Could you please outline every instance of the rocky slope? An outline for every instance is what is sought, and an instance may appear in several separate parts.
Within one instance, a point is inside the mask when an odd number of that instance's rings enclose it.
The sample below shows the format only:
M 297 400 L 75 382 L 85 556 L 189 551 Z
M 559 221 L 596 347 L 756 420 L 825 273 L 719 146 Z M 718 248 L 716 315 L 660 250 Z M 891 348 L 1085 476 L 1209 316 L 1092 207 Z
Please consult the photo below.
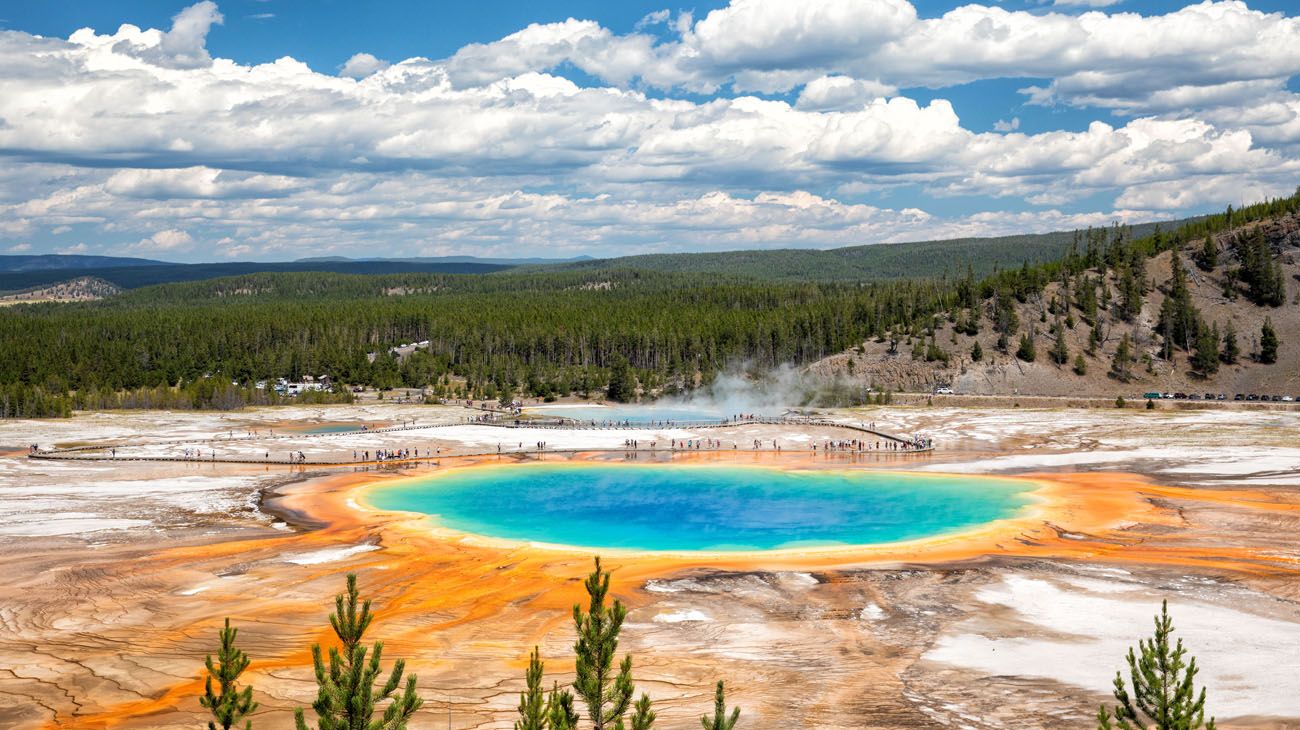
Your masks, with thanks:
M 45 302 L 43 301 L 86 301 L 102 299 L 116 295 L 123 290 L 117 285 L 96 277 L 84 276 L 61 282 L 0 296 L 0 303 L 7 304 Z
M 1106 277 L 1112 306 L 1098 314 L 1103 340 L 1091 355 L 1087 352 L 1092 326 L 1075 306 L 1064 315 L 1068 360 L 1058 366 L 1049 355 L 1055 341 L 1050 332 L 1057 317 L 1049 313 L 1051 300 L 1062 292 L 1060 283 L 1049 284 L 1044 292 L 1014 306 L 1020 323 L 1005 352 L 997 348 L 998 335 L 993 330 L 994 302 L 983 301 L 980 332 L 973 336 L 956 331 L 961 318 L 942 320 L 933 341 L 948 357 L 948 362 L 913 356 L 918 339 L 901 335 L 897 341 L 866 341 L 858 347 L 814 363 L 808 370 L 820 375 L 846 379 L 853 384 L 897 391 L 925 391 L 949 385 L 958 393 L 999 395 L 1104 396 L 1136 396 L 1149 391 L 1226 394 L 1230 400 L 1237 392 L 1300 396 L 1300 216 L 1291 215 L 1216 236 L 1220 261 L 1211 271 L 1203 271 L 1193 264 L 1194 243 L 1180 252 L 1191 300 L 1206 322 L 1235 329 L 1242 355 L 1235 364 L 1222 364 L 1217 373 L 1206 378 L 1192 369 L 1189 352 L 1178 350 L 1170 360 L 1161 359 L 1161 339 L 1155 329 L 1171 276 L 1172 251 L 1162 253 L 1146 261 L 1147 292 L 1140 313 L 1128 322 L 1117 314 L 1119 283 L 1113 274 Z M 1240 264 L 1227 241 L 1234 235 L 1253 232 L 1258 227 L 1283 271 L 1287 290 L 1285 303 L 1278 307 L 1258 306 L 1243 296 L 1225 297 L 1225 280 Z M 1131 338 L 1137 360 L 1126 383 L 1109 374 L 1115 352 L 1125 333 Z M 1281 340 L 1275 364 L 1256 362 L 1262 324 L 1268 317 Z M 1037 356 L 1032 363 L 1016 357 L 1019 336 L 1033 327 Z M 1074 370 L 1076 356 L 1083 353 L 1084 374 Z M 976 341 L 984 354 L 978 362 L 971 355 Z

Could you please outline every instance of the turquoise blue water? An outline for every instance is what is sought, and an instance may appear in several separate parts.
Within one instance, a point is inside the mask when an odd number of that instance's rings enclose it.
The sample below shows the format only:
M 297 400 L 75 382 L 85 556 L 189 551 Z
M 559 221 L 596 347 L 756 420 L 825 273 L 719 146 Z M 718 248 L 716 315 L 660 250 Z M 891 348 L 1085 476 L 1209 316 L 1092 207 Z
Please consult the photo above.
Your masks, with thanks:
M 869 470 L 797 471 L 738 466 L 559 464 L 528 464 L 471 468 L 378 488 L 368 498 L 376 508 L 426 513 L 439 525 L 466 532 L 501 538 L 596 548 L 614 548 L 657 551 L 732 551 L 884 543 L 936 535 L 1011 516 L 1028 503 L 1029 483 L 986 477 L 957 477 Z

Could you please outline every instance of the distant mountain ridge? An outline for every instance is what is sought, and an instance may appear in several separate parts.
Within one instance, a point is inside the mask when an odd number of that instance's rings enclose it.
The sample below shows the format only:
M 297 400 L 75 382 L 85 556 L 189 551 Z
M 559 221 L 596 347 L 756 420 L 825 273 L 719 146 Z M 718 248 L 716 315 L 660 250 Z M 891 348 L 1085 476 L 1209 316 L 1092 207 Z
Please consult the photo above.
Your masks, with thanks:
M 510 266 L 531 265 L 553 265 L 575 263 L 593 260 L 593 257 L 584 255 L 566 258 L 530 257 L 516 258 L 503 258 L 481 257 L 469 255 L 459 255 L 455 256 L 423 257 L 373 257 L 353 258 L 340 256 L 303 258 L 295 260 L 295 263 L 338 262 L 404 262 L 441 264 L 464 263 L 473 263 Z
M 475 263 L 430 263 L 344 260 L 346 261 L 276 262 L 271 263 L 243 262 L 196 264 L 180 264 L 158 263 L 142 266 L 124 266 L 84 269 L 50 269 L 30 271 L 0 271 L 0 292 L 18 292 L 83 277 L 96 277 L 123 289 L 133 289 L 164 283 L 194 281 L 256 273 L 323 272 L 360 275 L 406 273 L 480 274 L 509 270 L 510 266 Z
M 604 271 L 618 269 L 636 269 L 672 273 L 688 273 L 780 281 L 863 282 L 964 275 L 968 268 L 977 276 L 1018 266 L 1060 259 L 1080 232 L 1075 230 L 988 238 L 968 238 L 888 244 L 871 244 L 833 249 L 755 249 L 720 252 L 647 254 L 598 259 L 587 256 L 560 259 L 539 257 L 491 258 L 464 256 L 385 258 L 312 257 L 286 262 L 235 262 L 186 264 L 123 257 L 67 255 L 0 256 L 0 292 L 20 291 L 86 276 L 96 276 L 126 290 L 150 285 L 265 272 L 328 272 L 360 275 L 402 273 L 484 274 L 510 269 L 520 271 Z M 1150 235 L 1159 225 L 1171 230 L 1200 217 L 1129 226 L 1133 238 Z
M 871 281 L 963 275 L 969 267 L 978 277 L 995 271 L 1059 259 L 1066 253 L 1079 230 L 1044 233 L 985 238 L 967 238 L 885 244 L 872 244 L 832 249 L 774 249 L 703 253 L 644 254 L 571 263 L 558 267 L 567 270 L 644 269 L 666 272 L 688 272 L 791 281 L 796 280 L 828 282 Z M 1204 217 L 1200 216 L 1178 220 L 1129 225 L 1132 238 L 1142 238 L 1152 234 L 1158 226 L 1167 232 Z
M 169 265 L 169 262 L 140 258 L 70 254 L 36 254 L 32 255 L 0 255 L 0 272 L 21 272 L 25 271 L 109 268 Z

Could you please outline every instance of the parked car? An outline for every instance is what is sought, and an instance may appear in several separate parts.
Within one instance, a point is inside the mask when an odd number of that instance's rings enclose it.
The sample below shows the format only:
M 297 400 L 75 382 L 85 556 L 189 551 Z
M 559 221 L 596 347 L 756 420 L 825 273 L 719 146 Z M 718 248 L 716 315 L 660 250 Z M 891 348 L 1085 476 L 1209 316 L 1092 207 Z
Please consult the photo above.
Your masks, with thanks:
M 954 394 L 953 388 L 945 386 L 935 388 L 934 394 L 943 395 L 949 395 Z
M 1217 400 L 1221 401 L 1225 401 L 1227 398 L 1226 394 L 1221 393 L 1217 395 Z
M 1163 398 L 1166 399 L 1171 399 L 1175 398 L 1175 394 L 1171 392 L 1167 392 L 1163 394 Z
M 1287 395 L 1282 397 L 1282 401 L 1285 402 L 1293 402 L 1294 398 L 1291 396 Z
M 1245 398 L 1244 394 L 1239 393 L 1234 395 L 1234 401 L 1243 401 Z
M 1148 392 L 1143 395 L 1143 399 L 1151 400 L 1160 399 L 1163 397 L 1161 392 Z
M 1246 398 L 1247 401 L 1258 401 L 1260 397 L 1256 394 L 1248 394 Z

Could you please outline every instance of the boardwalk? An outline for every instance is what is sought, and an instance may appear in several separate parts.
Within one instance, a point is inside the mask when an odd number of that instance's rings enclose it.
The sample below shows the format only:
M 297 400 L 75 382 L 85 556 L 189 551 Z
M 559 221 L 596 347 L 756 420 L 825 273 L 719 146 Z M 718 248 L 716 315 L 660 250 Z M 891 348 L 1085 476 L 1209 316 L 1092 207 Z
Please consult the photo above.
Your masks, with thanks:
M 507 430 L 544 430 L 641 431 L 663 429 L 713 430 L 758 425 L 837 428 L 873 436 L 892 445 L 890 448 L 850 450 L 840 452 L 889 455 L 922 454 L 933 451 L 934 446 L 917 447 L 910 439 L 868 428 L 865 424 L 814 418 L 768 417 L 691 422 L 621 423 L 591 422 L 568 419 L 550 419 L 544 420 L 473 417 L 426 424 L 412 423 L 386 427 L 324 433 L 253 434 L 213 438 L 89 445 L 36 451 L 27 455 L 33 459 L 82 461 L 155 462 L 176 462 L 337 467 L 366 464 L 410 464 L 434 462 L 440 459 L 502 455 L 567 454 L 596 452 L 641 454 L 770 452 L 815 453 L 817 449 L 740 448 L 736 443 L 731 448 L 679 447 L 634 448 L 630 446 L 610 447 L 538 448 L 482 451 L 444 452 L 409 458 L 341 460 L 217 457 L 213 449 L 210 456 L 185 456 L 117 455 L 115 450 L 157 446 L 184 446 L 197 444 L 226 445 L 242 442 L 315 440 L 363 435 L 434 430 L 468 425 L 492 427 Z

